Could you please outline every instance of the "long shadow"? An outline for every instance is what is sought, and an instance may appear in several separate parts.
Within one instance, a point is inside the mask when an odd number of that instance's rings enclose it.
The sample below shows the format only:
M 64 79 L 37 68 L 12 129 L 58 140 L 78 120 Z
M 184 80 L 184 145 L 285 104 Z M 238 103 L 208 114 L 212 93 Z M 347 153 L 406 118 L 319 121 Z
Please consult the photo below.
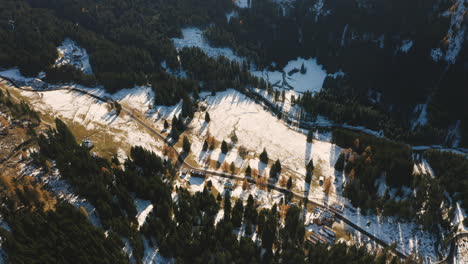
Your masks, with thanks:
M 219 165 L 222 166 L 222 165 L 226 158 L 226 154 L 224 154 L 221 152 L 220 152 L 217 160 Z
M 312 149 L 312 143 L 306 143 L 305 154 L 305 164 L 306 166 L 311 159 Z
M 208 124 L 205 120 L 201 128 L 200 129 L 199 135 L 202 135 L 205 130 L 207 127 L 209 123 Z
M 265 169 L 267 166 L 268 165 L 260 161 L 258 161 L 258 165 L 257 165 L 259 176 L 262 175 L 263 175 L 263 173 Z

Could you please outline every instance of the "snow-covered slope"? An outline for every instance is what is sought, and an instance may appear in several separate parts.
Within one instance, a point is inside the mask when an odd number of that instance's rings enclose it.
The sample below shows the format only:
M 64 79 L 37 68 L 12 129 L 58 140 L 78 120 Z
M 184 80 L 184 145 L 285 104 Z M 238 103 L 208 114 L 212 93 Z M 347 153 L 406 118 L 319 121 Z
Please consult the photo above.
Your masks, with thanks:
M 89 61 L 89 57 L 86 49 L 80 47 L 77 43 L 67 37 L 57 49 L 60 57 L 56 60 L 55 65 L 59 66 L 67 64 L 74 65 L 77 69 L 82 70 L 86 74 L 93 74 L 92 69 Z
M 292 89 L 295 91 L 302 93 L 308 91 L 315 92 L 319 92 L 328 73 L 319 65 L 315 59 L 309 59 L 297 58 L 296 60 L 292 60 L 284 67 L 282 71 L 253 71 L 252 73 L 257 76 L 263 78 L 272 84 L 275 88 Z M 302 73 L 301 71 L 303 65 L 306 72 Z

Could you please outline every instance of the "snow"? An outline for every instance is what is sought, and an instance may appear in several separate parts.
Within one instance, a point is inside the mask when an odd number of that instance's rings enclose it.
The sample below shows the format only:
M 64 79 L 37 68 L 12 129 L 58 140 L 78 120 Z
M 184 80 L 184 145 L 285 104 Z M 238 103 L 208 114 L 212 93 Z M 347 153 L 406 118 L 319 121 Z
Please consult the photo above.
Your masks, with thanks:
M 327 75 L 327 74 L 322 65 L 319 65 L 315 59 L 304 59 L 299 57 L 297 59 L 289 61 L 282 71 L 269 71 L 265 70 L 261 71 L 253 71 L 252 74 L 258 77 L 263 78 L 271 83 L 275 87 L 286 89 L 292 89 L 297 92 L 303 93 L 307 91 L 318 92 L 322 89 L 323 83 Z M 306 69 L 306 73 L 302 74 L 300 71 L 302 64 Z M 292 75 L 288 74 L 295 69 L 300 70 Z
M 445 140 L 445 143 L 450 146 L 455 147 L 455 148 L 459 146 L 461 139 L 461 121 L 459 120 L 457 120 L 454 125 L 453 125 L 450 127 Z
M 238 13 L 236 11 L 232 11 L 228 13 L 226 13 L 226 16 L 227 22 L 230 22 L 231 18 L 234 18 L 232 17 L 236 18 L 238 17 Z
M 460 203 L 458 200 L 455 205 L 456 207 L 455 212 L 455 216 L 453 222 L 454 225 L 457 225 L 457 229 L 456 232 L 468 232 L 468 227 L 465 227 L 463 223 L 463 221 L 468 215 L 465 211 L 465 210 L 461 208 Z
M 411 48 L 413 45 L 413 41 L 411 40 L 404 40 L 403 39 L 402 44 L 400 48 L 400 51 L 404 52 L 402 53 L 407 53 Z
M 190 190 L 193 192 L 203 192 L 204 186 L 205 186 L 203 178 L 195 177 L 190 177 L 189 181 L 190 185 Z
M 43 174 L 42 169 L 33 165 L 27 165 L 23 167 L 21 174 L 31 176 L 37 179 L 41 183 L 46 186 L 59 198 L 66 200 L 77 208 L 83 207 L 88 214 L 89 221 L 94 225 L 100 227 L 102 226 L 96 210 L 86 199 L 79 196 L 73 193 L 73 188 L 66 180 L 62 179 L 60 173 L 58 169 L 54 167 L 51 172 L 50 174 Z M 55 162 L 52 163 L 55 167 Z
M 326 15 L 330 14 L 330 10 L 324 10 L 324 0 L 317 0 L 313 7 L 312 8 L 312 12 L 315 13 L 315 23 L 317 23 L 320 16 L 328 16 Z
M 135 199 L 135 204 L 137 211 L 137 216 L 138 228 L 140 228 L 144 223 L 148 214 L 152 211 L 153 207 L 153 206 L 150 200 Z
M 341 41 L 341 47 L 344 47 L 345 43 L 345 39 L 347 31 L 348 30 L 349 24 L 346 24 L 343 31 Z
M 208 42 L 204 39 L 202 30 L 198 28 L 194 27 L 189 27 L 187 28 L 183 28 L 182 31 L 183 38 L 172 38 L 174 44 L 177 49 L 181 49 L 185 47 L 197 47 L 204 51 L 208 56 L 217 58 L 223 56 L 229 59 L 229 60 L 233 60 L 241 64 L 245 59 L 234 54 L 232 50 L 228 48 L 222 48 L 214 47 L 210 46 Z
M 83 138 L 88 137 L 94 142 L 99 154 L 99 147 L 108 148 L 110 144 L 121 143 L 118 147 L 126 152 L 133 146 L 141 146 L 161 155 L 161 150 L 164 144 L 161 140 L 155 140 L 154 136 L 144 129 L 129 116 L 122 112 L 119 116 L 115 116 L 115 110 L 111 110 L 109 105 L 91 97 L 77 92 L 66 90 L 56 90 L 38 93 L 25 91 L 21 91 L 21 95 L 27 98 L 36 111 L 42 112 L 44 114 L 62 118 L 70 125 L 83 126 L 86 134 Z M 144 119 L 153 101 L 154 95 L 150 87 L 136 87 L 133 89 L 124 89 L 113 95 L 106 94 L 104 90 L 100 88 L 89 88 L 77 85 L 70 85 L 66 87 L 74 87 L 85 90 L 93 94 L 104 97 L 109 97 L 117 101 L 122 105 L 131 109 L 133 114 Z M 104 142 L 98 139 L 104 138 Z M 82 139 L 77 137 L 78 142 Z M 107 138 L 110 142 L 106 142 Z
M 466 23 L 464 23 L 464 17 L 468 9 L 465 6 L 467 0 L 457 0 L 454 5 L 450 9 L 451 17 L 450 26 L 447 34 L 448 38 L 448 46 L 446 52 L 445 60 L 449 63 L 454 64 L 456 61 L 458 55 L 463 46 L 464 39 L 466 28 Z
M 82 71 L 86 74 L 93 74 L 92 69 L 89 61 L 89 57 L 86 49 L 80 47 L 77 43 L 67 37 L 57 49 L 59 54 L 59 58 L 55 61 L 55 65 L 58 66 L 65 65 L 69 64 L 74 66 L 78 69 Z
M 251 0 L 234 0 L 235 5 L 240 8 L 249 8 L 249 1 L 253 1 Z
M 416 105 L 415 109 L 414 109 L 413 113 L 417 115 L 417 118 L 413 121 L 411 125 L 413 130 L 417 128 L 419 126 L 423 126 L 428 123 L 427 110 L 427 103 L 425 104 L 420 104 Z
M 397 249 L 408 255 L 414 252 L 423 256 L 425 260 L 424 263 L 430 263 L 428 259 L 432 262 L 436 261 L 437 258 L 434 247 L 437 239 L 435 235 L 430 232 L 425 231 L 422 227 L 412 222 L 403 222 L 397 218 L 393 217 L 384 217 L 373 215 L 365 215 L 361 214 L 359 208 L 355 213 L 346 208 L 343 214 L 346 218 L 373 235 L 390 244 L 396 241 Z
M 340 151 L 334 144 L 328 142 L 316 141 L 311 145 L 306 143 L 306 136 L 302 133 L 294 131 L 284 124 L 270 113 L 244 95 L 234 90 L 230 89 L 224 92 L 218 92 L 216 96 L 209 96 L 205 101 L 212 121 L 205 126 L 203 121 L 204 115 L 199 116 L 199 121 L 196 120 L 192 121 L 191 126 L 195 134 L 192 146 L 193 154 L 201 160 L 211 154 L 212 159 L 218 158 L 229 162 L 235 161 L 237 166 L 240 162 L 236 148 L 232 151 L 228 152 L 226 156 L 220 156 L 218 147 L 211 153 L 202 153 L 201 148 L 207 131 L 218 140 L 228 139 L 234 129 L 239 141 L 236 146 L 243 146 L 250 151 L 259 154 L 265 147 L 271 160 L 280 159 L 282 164 L 289 167 L 293 170 L 305 173 L 305 165 L 313 156 L 317 159 L 322 159 L 328 162 L 330 158 L 330 152 Z M 261 173 L 264 169 L 258 161 L 253 168 L 257 168 Z
M 144 247 L 145 249 L 144 254 L 142 259 L 142 263 L 147 264 L 159 264 L 174 263 L 174 261 L 165 258 L 160 255 L 159 250 L 156 245 L 150 246 L 150 245 L 147 239 L 144 239 Z
M 14 80 L 31 80 L 34 78 L 29 78 L 22 76 L 19 70 L 20 69 L 14 68 L 12 69 L 8 69 L 0 72 L 0 75 Z
M 436 48 L 431 50 L 431 54 L 430 54 L 432 58 L 435 62 L 437 62 L 443 57 L 443 53 L 441 49 L 440 48 Z

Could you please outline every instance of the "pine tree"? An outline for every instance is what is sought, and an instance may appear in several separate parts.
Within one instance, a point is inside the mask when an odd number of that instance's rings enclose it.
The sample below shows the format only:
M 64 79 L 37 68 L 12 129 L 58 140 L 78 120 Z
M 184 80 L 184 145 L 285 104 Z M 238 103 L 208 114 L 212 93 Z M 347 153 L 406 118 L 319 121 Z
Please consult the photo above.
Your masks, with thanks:
M 183 148 L 184 152 L 188 153 L 190 152 L 191 144 L 187 137 L 185 136 L 184 135 L 183 142 Z
M 293 184 L 292 179 L 292 177 L 289 177 L 287 184 L 287 189 L 291 190 L 290 189 L 292 188 L 292 182 Z
M 309 184 L 311 183 L 312 175 L 312 173 L 306 173 L 305 182 Z
M 282 168 L 281 164 L 279 160 L 278 159 L 275 163 L 275 171 L 276 169 L 277 173 L 281 173 L 282 169 Z
M 313 138 L 313 134 L 312 130 L 309 130 L 307 136 L 307 141 L 308 143 L 312 143 Z
M 208 143 L 206 139 L 205 139 L 202 149 L 202 151 L 206 152 L 208 148 Z
M 277 171 L 275 164 L 273 164 L 270 169 L 269 173 L 269 177 L 272 178 L 276 179 L 277 177 L 278 172 Z
M 264 149 L 262 153 L 261 153 L 259 157 L 261 162 L 265 164 L 268 164 L 268 159 L 269 161 L 268 155 L 265 148 Z
M 310 184 L 312 177 L 313 172 L 314 168 L 313 161 L 312 158 L 306 166 L 306 176 L 305 181 Z
M 205 122 L 208 123 L 209 123 L 211 119 L 210 120 L 210 116 L 208 112 L 206 112 L 205 117 Z
M 250 165 L 248 165 L 245 171 L 245 175 L 249 177 L 251 176 L 251 169 Z
M 241 226 L 244 210 L 243 204 L 241 199 L 238 199 L 236 202 L 232 211 L 232 223 L 234 228 L 238 228 Z
M 177 128 L 173 127 L 171 131 L 171 135 L 175 142 L 177 142 L 179 140 L 180 134 L 180 133 Z
M 300 70 L 301 75 L 302 74 L 305 74 L 307 72 L 307 68 L 306 70 L 305 66 L 303 62 Z
M 182 111 L 181 113 L 182 117 L 186 117 L 193 118 L 194 113 L 193 110 L 193 105 L 192 100 L 189 95 L 185 95 L 183 98 L 182 107 Z
M 224 218 L 226 221 L 230 221 L 231 219 L 231 196 L 229 191 L 227 191 L 225 192 L 224 201 Z
M 345 157 L 344 153 L 341 153 L 335 164 L 335 169 L 338 171 L 343 171 L 344 167 Z
M 235 162 L 231 162 L 230 166 L 230 170 L 232 174 L 234 174 L 236 167 L 234 163 Z
M 225 154 L 228 152 L 228 147 L 227 143 L 223 140 L 221 146 L 221 151 L 224 155 Z

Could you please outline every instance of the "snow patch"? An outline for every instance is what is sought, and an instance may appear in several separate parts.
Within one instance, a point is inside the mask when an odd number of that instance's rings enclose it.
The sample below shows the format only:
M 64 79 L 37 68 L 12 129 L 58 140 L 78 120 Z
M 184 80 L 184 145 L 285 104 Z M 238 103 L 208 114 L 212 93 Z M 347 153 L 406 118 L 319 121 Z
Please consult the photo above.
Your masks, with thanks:
M 299 57 L 297 59 L 289 61 L 282 71 L 269 71 L 265 70 L 261 71 L 256 71 L 250 72 L 256 76 L 262 78 L 271 83 L 275 87 L 285 89 L 291 89 L 297 92 L 303 93 L 307 91 L 310 91 L 315 93 L 321 90 L 327 74 L 323 67 L 317 63 L 316 59 L 304 59 Z M 304 65 L 305 73 L 301 73 L 302 64 Z
M 137 216 L 138 228 L 140 228 L 144 223 L 148 214 L 152 211 L 153 207 L 153 206 L 150 200 L 135 199 L 135 204 L 137 212 Z
M 406 53 L 410 50 L 413 45 L 413 41 L 411 40 L 403 40 L 401 45 L 400 50 L 401 51 L 404 53 Z
M 413 130 L 417 128 L 419 126 L 423 126 L 428 123 L 427 110 L 427 103 L 425 104 L 417 104 L 413 112 L 415 114 L 417 114 L 417 118 L 412 122 L 411 126 Z
M 58 59 L 54 62 L 56 66 L 68 65 L 72 65 L 86 74 L 93 74 L 92 69 L 89 60 L 89 56 L 86 49 L 82 48 L 74 41 L 68 38 L 66 38 L 61 45 L 57 47 L 59 55 Z
M 208 56 L 217 58 L 223 56 L 227 58 L 232 61 L 237 61 L 240 65 L 245 59 L 234 54 L 234 52 L 229 48 L 221 48 L 213 47 L 204 39 L 202 30 L 198 28 L 194 27 L 190 27 L 186 28 L 183 28 L 182 31 L 183 38 L 172 38 L 173 43 L 177 49 L 181 49 L 185 47 L 197 47 L 204 51 Z

